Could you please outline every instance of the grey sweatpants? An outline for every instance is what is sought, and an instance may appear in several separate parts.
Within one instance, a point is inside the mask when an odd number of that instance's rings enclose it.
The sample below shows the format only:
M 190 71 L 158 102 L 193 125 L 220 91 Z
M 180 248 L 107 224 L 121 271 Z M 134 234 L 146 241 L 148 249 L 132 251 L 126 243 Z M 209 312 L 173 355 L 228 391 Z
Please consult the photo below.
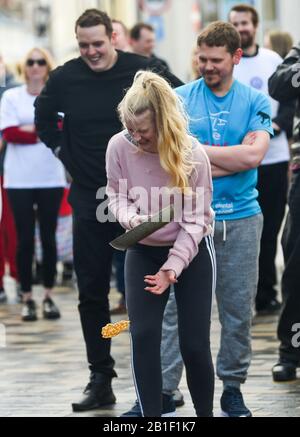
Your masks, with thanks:
M 215 225 L 214 241 L 217 261 L 217 274 L 216 295 L 221 326 L 221 342 L 217 360 L 217 375 L 223 381 L 234 380 L 242 383 L 246 380 L 251 358 L 251 326 L 253 305 L 257 288 L 258 274 L 258 262 L 260 242 L 263 223 L 262 213 L 248 218 L 223 222 L 218 220 Z M 182 362 L 177 341 L 176 310 L 176 301 L 171 293 L 167 306 L 164 318 L 162 344 L 161 350 L 162 356 L 163 390 L 170 393 L 178 387 L 182 372 Z

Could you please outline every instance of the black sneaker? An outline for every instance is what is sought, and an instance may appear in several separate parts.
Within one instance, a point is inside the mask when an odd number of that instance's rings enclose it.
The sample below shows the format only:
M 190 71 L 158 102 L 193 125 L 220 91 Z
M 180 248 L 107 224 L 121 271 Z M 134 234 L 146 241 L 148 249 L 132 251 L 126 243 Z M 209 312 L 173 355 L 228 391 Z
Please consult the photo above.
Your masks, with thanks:
M 59 310 L 51 298 L 48 298 L 43 301 L 43 317 L 46 319 L 50 320 L 54 320 L 60 318 L 60 314 Z
M 296 363 L 282 360 L 280 360 L 277 364 L 273 366 L 272 371 L 273 381 L 276 382 L 281 382 L 292 381 L 297 379 L 297 370 L 296 372 L 297 365 Z
M 161 417 L 175 417 L 176 415 L 176 409 L 175 404 L 173 398 L 173 396 L 169 395 L 163 394 L 163 400 L 162 413 Z M 142 417 L 142 412 L 138 400 L 136 400 L 132 408 L 128 411 L 121 415 L 120 417 Z
M 278 314 L 280 310 L 282 305 L 281 304 L 275 297 L 268 302 L 262 305 L 257 303 L 256 305 L 256 309 L 257 315 L 269 315 Z
M 0 291 L 0 304 L 3 304 L 7 302 L 7 296 L 3 288 L 1 288 Z
M 25 302 L 23 306 L 21 314 L 23 322 L 24 321 L 36 321 L 37 319 L 36 305 L 34 300 L 30 300 L 26 302 Z
M 234 387 L 227 387 L 223 392 L 220 403 L 221 403 L 221 415 L 224 417 L 251 417 L 252 415 L 251 411 L 245 406 L 242 394 L 238 388 Z

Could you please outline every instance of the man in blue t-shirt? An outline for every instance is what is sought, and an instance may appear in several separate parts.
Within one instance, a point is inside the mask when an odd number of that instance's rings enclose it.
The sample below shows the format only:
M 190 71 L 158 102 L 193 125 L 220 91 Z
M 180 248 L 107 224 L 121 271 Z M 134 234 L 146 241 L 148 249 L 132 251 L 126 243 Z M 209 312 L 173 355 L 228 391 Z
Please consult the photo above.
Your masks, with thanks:
M 214 238 L 217 261 L 217 273 L 216 294 L 221 325 L 221 344 L 217 360 L 217 375 L 223 381 L 224 389 L 221 399 L 221 407 L 223 415 L 234 417 L 251 416 L 251 411 L 245 406 L 239 385 L 245 382 L 251 358 L 251 330 L 252 307 L 256 291 L 258 276 L 258 259 L 263 220 L 257 197 L 257 169 L 269 146 L 270 137 L 273 133 L 271 125 L 271 109 L 267 98 L 261 93 L 244 85 L 233 79 L 234 66 L 239 64 L 242 54 L 239 34 L 230 23 L 216 22 L 207 27 L 198 38 L 201 79 L 176 89 L 181 97 L 190 120 L 190 130 L 204 146 L 211 162 L 214 186 L 213 207 L 216 213 L 215 233 Z M 163 346 L 169 343 L 171 321 L 165 316 L 162 349 L 163 379 L 163 392 L 175 390 L 180 380 L 180 364 L 171 365 L 171 354 L 174 359 L 175 341 L 170 349 Z M 167 311 L 174 302 L 171 296 Z

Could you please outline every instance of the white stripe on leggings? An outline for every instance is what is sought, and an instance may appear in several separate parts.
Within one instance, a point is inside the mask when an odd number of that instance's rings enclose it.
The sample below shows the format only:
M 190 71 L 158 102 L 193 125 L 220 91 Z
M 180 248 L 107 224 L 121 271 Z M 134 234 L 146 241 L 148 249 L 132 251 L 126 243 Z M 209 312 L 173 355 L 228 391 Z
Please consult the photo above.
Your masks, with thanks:
M 212 265 L 212 298 L 215 293 L 216 287 L 217 274 L 216 259 L 215 249 L 214 246 L 213 239 L 212 235 L 208 235 L 210 236 L 205 237 L 205 240 L 208 252 L 210 256 Z M 213 302 L 213 298 L 212 300 L 211 307 L 211 314 L 212 312 Z
M 133 342 L 132 337 L 130 332 L 130 340 L 131 358 L 131 363 L 133 378 L 136 392 L 138 401 L 141 409 L 142 415 L 142 417 L 144 417 L 144 413 L 143 408 L 140 397 L 138 389 L 138 385 L 136 379 L 134 368 L 133 353 Z

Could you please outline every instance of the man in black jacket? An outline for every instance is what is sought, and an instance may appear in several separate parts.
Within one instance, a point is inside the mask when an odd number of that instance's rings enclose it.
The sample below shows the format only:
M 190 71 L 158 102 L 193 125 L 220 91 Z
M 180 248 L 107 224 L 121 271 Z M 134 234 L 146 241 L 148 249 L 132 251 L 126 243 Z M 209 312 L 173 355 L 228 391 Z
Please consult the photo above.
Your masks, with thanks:
M 101 327 L 110 322 L 108 298 L 110 283 L 112 252 L 109 242 L 120 232 L 118 225 L 108 222 L 100 223 L 96 217 L 96 211 L 104 196 L 96 196 L 98 189 L 106 186 L 105 156 L 108 142 L 113 135 L 122 129 L 116 109 L 126 90 L 131 86 L 135 73 L 139 70 L 151 69 L 162 74 L 175 86 L 181 85 L 181 81 L 167 71 L 158 70 L 156 64 L 143 57 L 115 50 L 113 44 L 115 36 L 110 18 L 103 12 L 96 9 L 91 9 L 84 12 L 76 22 L 76 34 L 81 56 L 70 61 L 53 71 L 43 91 L 36 101 L 36 124 L 39 137 L 61 160 L 73 179 L 69 199 L 73 208 L 74 220 L 74 265 L 77 277 L 79 290 L 79 310 L 91 373 L 90 382 L 85 389 L 83 399 L 77 403 L 72 404 L 74 411 L 84 411 L 114 403 L 116 399 L 111 389 L 111 379 L 116 376 L 114 369 L 114 361 L 110 354 L 110 340 L 100 338 Z M 57 113 L 64 113 L 63 132 L 59 131 L 57 124 Z
M 282 244 L 284 255 L 285 266 L 282 279 L 282 291 L 284 303 L 278 326 L 278 337 L 280 341 L 279 354 L 279 362 L 273 367 L 272 372 L 274 381 L 287 381 L 296 379 L 296 370 L 300 363 L 300 246 L 300 134 L 298 125 L 295 142 L 292 147 L 292 169 L 293 173 L 289 197 L 289 212 L 285 226 L 282 240 Z M 272 97 L 280 101 L 285 102 L 297 98 L 300 108 L 300 43 L 292 49 L 283 62 L 269 80 L 269 90 Z

